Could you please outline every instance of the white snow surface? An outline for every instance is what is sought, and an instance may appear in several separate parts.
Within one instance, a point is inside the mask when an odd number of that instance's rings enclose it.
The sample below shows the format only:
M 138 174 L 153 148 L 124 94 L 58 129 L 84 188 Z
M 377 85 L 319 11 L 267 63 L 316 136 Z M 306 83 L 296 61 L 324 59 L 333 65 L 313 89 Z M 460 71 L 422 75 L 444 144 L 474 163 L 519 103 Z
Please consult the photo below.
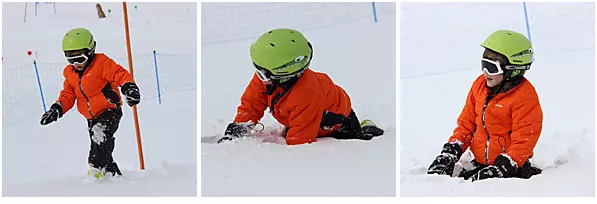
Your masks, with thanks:
M 74 107 L 56 122 L 43 127 L 39 124 L 43 109 L 32 63 L 34 59 L 38 61 L 39 73 L 42 80 L 47 109 L 56 100 L 63 83 L 62 71 L 66 63 L 61 47 L 62 36 L 69 30 L 76 27 L 90 28 L 97 42 L 97 52 L 104 52 L 128 70 L 122 8 L 122 3 L 101 3 L 108 18 L 98 19 L 94 3 L 56 3 L 56 15 L 51 6 L 41 3 L 38 8 L 38 17 L 34 16 L 34 4 L 30 2 L 28 6 L 27 22 L 23 23 L 24 3 L 2 3 L 3 35 L 2 43 L 3 57 L 2 69 L 3 73 L 2 173 L 2 196 L 11 196 L 197 196 L 197 87 L 197 65 L 196 61 L 197 41 L 197 3 L 129 3 L 128 8 L 135 76 L 142 96 L 141 103 L 137 106 L 145 161 L 145 170 L 139 170 L 139 163 L 132 108 L 123 104 L 123 116 L 117 132 L 113 156 L 123 173 L 123 177 L 97 182 L 86 182 L 85 177 L 88 169 L 87 158 L 91 141 L 87 131 L 87 122 Z M 153 56 L 149 55 L 154 49 L 158 54 L 162 103 L 158 104 L 156 81 L 153 63 Z M 24 53 L 31 49 L 35 55 L 30 58 Z
M 535 62 L 525 76 L 532 82 L 538 93 L 544 115 L 543 130 L 534 152 L 533 165 L 543 169 L 543 173 L 528 180 L 516 179 L 491 179 L 472 183 L 459 178 L 426 174 L 426 170 L 451 135 L 473 81 L 482 73 L 479 67 L 483 48 L 479 46 L 491 32 L 500 29 L 508 29 L 527 34 L 522 3 L 416 3 L 401 5 L 400 61 L 401 65 L 401 101 L 400 176 L 400 196 L 492 196 L 496 197 L 513 196 L 595 196 L 595 110 L 594 17 L 594 3 L 527 3 L 532 42 L 535 53 Z M 467 152 L 462 160 L 472 158 Z
M 201 140 L 201 196 L 396 196 L 396 46 L 396 16 L 394 3 L 375 3 L 379 10 L 378 22 L 374 24 L 370 3 L 333 4 L 309 3 L 226 4 L 202 3 L 202 41 L 202 45 Z M 262 33 L 277 27 L 289 27 L 302 31 L 314 46 L 314 57 L 310 67 L 315 71 L 327 73 L 335 83 L 344 88 L 351 97 L 353 108 L 360 120 L 370 118 L 381 128 L 385 130 L 385 134 L 370 141 L 323 138 L 311 144 L 288 146 L 279 135 L 281 125 L 267 112 L 261 121 L 267 128 L 257 136 L 214 145 L 213 141 L 222 135 L 226 127 L 234 118 L 241 96 L 255 71 L 249 53 L 249 47 Z M 254 25 L 260 29 L 250 26 L 251 33 L 234 33 L 233 24 L 220 23 L 227 20 L 245 22 L 240 25 Z M 223 31 L 219 39 L 208 38 L 216 36 L 216 31 Z M 231 15 L 213 16 L 220 14 L 214 11 L 225 11 Z

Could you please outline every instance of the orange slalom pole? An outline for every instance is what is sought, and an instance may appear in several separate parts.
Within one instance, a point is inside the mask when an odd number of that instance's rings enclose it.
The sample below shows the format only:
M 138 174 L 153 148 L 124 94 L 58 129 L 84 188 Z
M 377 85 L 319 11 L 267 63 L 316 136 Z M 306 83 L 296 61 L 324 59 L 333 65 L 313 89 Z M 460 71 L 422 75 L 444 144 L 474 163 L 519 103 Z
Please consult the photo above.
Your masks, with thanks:
M 123 2 L 124 20 L 125 25 L 126 41 L 128 56 L 128 61 L 130 72 L 134 81 L 134 76 L 132 58 L 130 42 L 130 38 L 128 20 L 128 14 L 126 2 Z M 144 171 L 144 160 L 142 146 L 140 132 L 138 120 L 137 108 L 136 105 L 134 107 L 133 105 L 134 119 L 136 131 L 136 135 L 140 165 L 140 169 Z

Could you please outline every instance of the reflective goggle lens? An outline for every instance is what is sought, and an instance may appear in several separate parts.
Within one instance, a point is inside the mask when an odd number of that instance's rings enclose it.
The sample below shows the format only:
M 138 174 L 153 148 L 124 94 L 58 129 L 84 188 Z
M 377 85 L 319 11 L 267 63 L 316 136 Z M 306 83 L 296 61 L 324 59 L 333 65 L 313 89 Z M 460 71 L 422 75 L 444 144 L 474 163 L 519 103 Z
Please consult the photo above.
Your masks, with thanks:
M 483 58 L 482 61 L 482 70 L 490 75 L 499 75 L 503 73 L 503 71 L 498 61 L 495 61 Z

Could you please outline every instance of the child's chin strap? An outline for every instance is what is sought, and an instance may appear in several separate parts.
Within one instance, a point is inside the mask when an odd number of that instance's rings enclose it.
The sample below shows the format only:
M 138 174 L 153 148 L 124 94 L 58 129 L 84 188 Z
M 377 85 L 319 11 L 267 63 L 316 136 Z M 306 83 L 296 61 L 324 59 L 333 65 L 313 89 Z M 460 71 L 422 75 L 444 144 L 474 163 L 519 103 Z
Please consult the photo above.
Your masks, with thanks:
M 264 94 L 265 94 L 269 96 L 270 95 L 272 95 L 275 90 L 278 86 L 277 84 L 266 84 L 266 91 L 261 93 Z

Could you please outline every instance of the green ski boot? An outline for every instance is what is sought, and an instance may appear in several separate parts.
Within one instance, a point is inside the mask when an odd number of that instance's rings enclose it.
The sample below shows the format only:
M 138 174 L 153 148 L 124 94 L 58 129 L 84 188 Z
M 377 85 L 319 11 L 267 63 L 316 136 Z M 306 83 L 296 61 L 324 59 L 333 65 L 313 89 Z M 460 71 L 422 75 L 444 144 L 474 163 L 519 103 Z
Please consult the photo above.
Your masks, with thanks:
M 383 135 L 384 131 L 376 126 L 376 125 L 372 120 L 366 119 L 359 123 L 364 134 L 368 134 L 374 137 L 377 136 Z
M 98 180 L 102 180 L 104 176 L 104 171 L 101 169 L 95 168 L 91 166 L 90 167 L 87 173 L 88 178 L 89 177 L 94 177 Z

